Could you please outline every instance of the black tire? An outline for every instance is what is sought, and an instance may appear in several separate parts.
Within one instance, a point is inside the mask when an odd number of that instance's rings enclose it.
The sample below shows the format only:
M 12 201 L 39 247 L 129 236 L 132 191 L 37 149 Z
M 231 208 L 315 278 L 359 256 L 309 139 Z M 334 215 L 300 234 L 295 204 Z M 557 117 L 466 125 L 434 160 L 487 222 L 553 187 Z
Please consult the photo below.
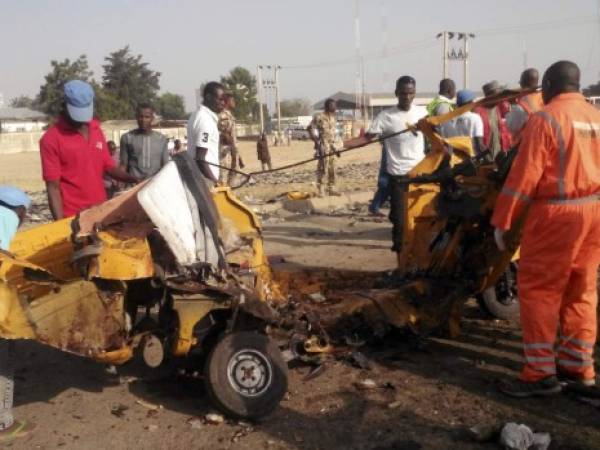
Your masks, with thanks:
M 490 287 L 477 296 L 477 300 L 480 307 L 494 318 L 505 320 L 518 320 L 520 315 L 520 311 L 516 280 L 517 264 L 512 262 L 510 266 L 498 281 L 495 286 Z
M 278 405 L 287 391 L 288 383 L 288 369 L 279 349 L 267 336 L 261 334 L 249 332 L 236 332 L 224 336 L 213 348 L 205 364 L 205 379 L 206 389 L 215 406 L 228 416 L 245 419 L 254 419 L 262 417 L 272 412 Z M 247 377 L 249 371 L 251 379 Z M 260 375 L 255 377 L 256 372 Z

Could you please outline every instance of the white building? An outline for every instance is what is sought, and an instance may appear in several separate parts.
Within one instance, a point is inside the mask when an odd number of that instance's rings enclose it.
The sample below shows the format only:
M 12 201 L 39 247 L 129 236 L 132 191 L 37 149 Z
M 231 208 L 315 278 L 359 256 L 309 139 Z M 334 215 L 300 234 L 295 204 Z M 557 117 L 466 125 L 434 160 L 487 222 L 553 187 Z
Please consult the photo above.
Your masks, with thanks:
M 41 131 L 48 123 L 47 116 L 43 113 L 26 108 L 0 107 L 0 133 L 19 132 Z

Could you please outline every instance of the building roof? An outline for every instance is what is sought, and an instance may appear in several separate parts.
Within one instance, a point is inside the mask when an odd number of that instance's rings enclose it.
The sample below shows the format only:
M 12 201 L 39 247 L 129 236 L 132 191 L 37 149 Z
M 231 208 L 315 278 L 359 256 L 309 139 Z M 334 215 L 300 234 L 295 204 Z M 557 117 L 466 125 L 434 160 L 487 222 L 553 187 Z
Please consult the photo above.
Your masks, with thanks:
M 356 109 L 356 101 L 355 94 L 338 91 L 338 92 L 326 98 L 321 100 L 313 105 L 314 110 L 323 110 L 324 108 L 325 101 L 330 98 L 334 99 L 336 101 L 338 109 Z
M 0 109 L 0 120 L 20 120 L 24 121 L 31 120 L 42 120 L 47 118 L 46 114 L 26 108 L 2 107 Z

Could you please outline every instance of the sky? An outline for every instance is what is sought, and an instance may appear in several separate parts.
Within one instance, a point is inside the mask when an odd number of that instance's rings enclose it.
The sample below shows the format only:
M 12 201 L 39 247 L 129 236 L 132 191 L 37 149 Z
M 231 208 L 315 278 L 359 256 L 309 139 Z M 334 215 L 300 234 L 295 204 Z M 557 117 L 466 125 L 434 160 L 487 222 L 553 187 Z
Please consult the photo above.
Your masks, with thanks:
M 313 103 L 338 91 L 354 92 L 356 84 L 355 0 L 106 0 L 70 1 L 1 0 L 0 40 L 3 44 L 0 59 L 0 90 L 5 102 L 19 95 L 36 96 L 53 59 L 76 58 L 82 54 L 87 55 L 96 80 L 101 78 L 104 59 L 110 52 L 129 45 L 133 53 L 142 55 L 152 69 L 161 72 L 161 92 L 172 92 L 185 96 L 187 111 L 196 108 L 195 90 L 203 82 L 217 79 L 236 66 L 243 66 L 255 73 L 257 64 L 280 64 L 281 98 L 309 98 Z M 483 83 L 497 78 L 502 84 L 515 85 L 525 65 L 544 69 L 558 59 L 570 59 L 582 68 L 582 86 L 600 80 L 600 25 L 598 0 L 506 0 L 502 1 L 468 0 L 358 0 L 360 53 L 364 59 L 365 91 L 370 92 L 392 92 L 396 77 L 407 74 L 416 78 L 418 91 L 434 92 L 442 75 L 442 44 L 435 36 L 442 30 L 473 32 L 469 61 L 469 87 L 478 91 Z M 450 75 L 462 87 L 462 64 L 455 62 L 450 65 Z

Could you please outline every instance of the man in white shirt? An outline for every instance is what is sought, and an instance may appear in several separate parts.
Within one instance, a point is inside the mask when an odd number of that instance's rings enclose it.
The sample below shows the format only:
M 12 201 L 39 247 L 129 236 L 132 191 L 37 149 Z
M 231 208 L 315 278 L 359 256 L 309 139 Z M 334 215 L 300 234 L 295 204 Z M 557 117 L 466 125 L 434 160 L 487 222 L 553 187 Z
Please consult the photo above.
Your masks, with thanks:
M 219 143 L 218 114 L 225 109 L 225 91 L 224 86 L 217 82 L 212 81 L 206 84 L 203 91 L 203 103 L 197 111 L 190 116 L 187 126 L 188 149 L 194 157 L 202 173 L 210 184 L 217 185 L 219 178 Z
M 407 190 L 407 184 L 403 182 L 406 178 L 407 173 L 415 167 L 424 157 L 424 139 L 421 132 L 408 132 L 385 139 L 386 163 L 386 170 L 390 177 L 390 202 L 391 206 L 389 218 L 392 223 L 392 250 L 398 254 L 398 260 L 402 249 L 405 214 L 405 194 Z M 377 137 L 384 137 L 405 130 L 408 124 L 415 124 L 420 119 L 428 115 L 425 107 L 412 105 L 416 92 L 416 83 L 413 77 L 403 76 L 397 80 L 395 94 L 398 99 L 398 105 L 387 109 L 378 114 L 364 137 L 348 142 L 345 146 L 365 143 Z
M 451 127 L 448 131 L 447 137 L 462 136 L 467 136 L 472 138 L 472 143 L 474 151 L 478 154 L 484 151 L 483 137 L 484 131 L 483 121 L 480 115 L 472 111 L 468 111 L 455 118 Z M 476 97 L 474 92 L 469 90 L 460 90 L 457 94 L 457 106 L 460 107 L 473 101 Z

